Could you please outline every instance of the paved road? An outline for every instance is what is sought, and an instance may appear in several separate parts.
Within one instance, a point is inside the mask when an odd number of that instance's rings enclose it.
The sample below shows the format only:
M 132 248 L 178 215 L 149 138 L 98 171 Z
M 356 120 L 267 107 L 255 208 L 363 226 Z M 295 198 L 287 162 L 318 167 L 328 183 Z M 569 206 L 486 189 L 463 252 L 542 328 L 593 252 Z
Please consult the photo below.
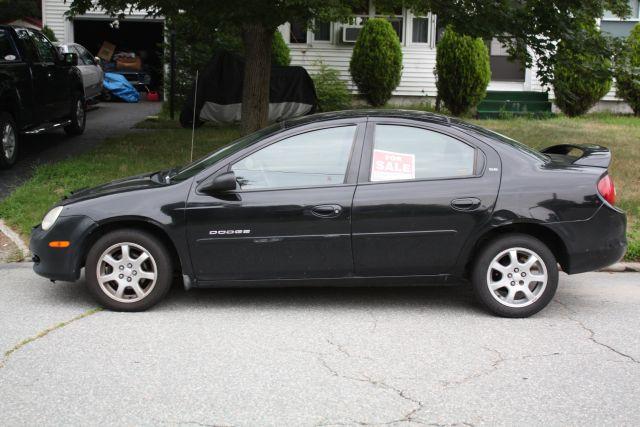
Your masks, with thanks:
M 442 425 L 564 425 L 640 425 L 640 309 L 640 273 L 597 273 L 561 278 L 561 287 L 553 304 L 532 319 L 512 320 L 491 317 L 478 308 L 466 287 L 375 289 L 254 289 L 193 291 L 186 293 L 177 287 L 157 309 L 144 313 L 129 314 L 91 311 L 94 306 L 82 284 L 52 284 L 31 274 L 29 263 L 0 266 L 0 344 L 3 351 L 16 350 L 4 357 L 0 375 L 0 422 L 4 425 L 72 424 L 237 425 L 331 425 L 432 423 Z M 44 335 L 20 346 L 20 341 Z
M 83 135 L 77 137 L 69 138 L 62 130 L 34 136 L 22 137 L 20 158 L 17 164 L 12 168 L 7 170 L 0 170 L 0 199 L 6 197 L 14 188 L 32 175 L 34 166 L 44 163 L 58 161 L 71 156 L 76 155 L 96 146 L 106 138 L 125 132 L 135 124 L 149 115 L 158 113 L 160 107 L 160 103 L 152 103 L 142 102 L 137 104 L 117 103 L 99 103 L 95 109 L 88 112 L 86 129 Z

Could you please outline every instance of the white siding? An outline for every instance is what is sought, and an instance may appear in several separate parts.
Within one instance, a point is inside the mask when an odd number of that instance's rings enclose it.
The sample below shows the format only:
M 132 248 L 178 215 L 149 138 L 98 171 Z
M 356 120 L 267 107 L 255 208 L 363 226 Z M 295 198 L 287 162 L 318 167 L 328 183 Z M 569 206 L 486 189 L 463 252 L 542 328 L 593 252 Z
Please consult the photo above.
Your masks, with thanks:
M 65 43 L 69 41 L 67 37 L 70 30 L 70 25 L 64 14 L 69 8 L 69 2 L 65 3 L 65 0 L 42 0 L 42 6 L 43 24 L 51 28 L 59 41 Z
M 403 47 L 403 70 L 400 84 L 393 94 L 397 96 L 436 96 L 435 79 L 433 72 L 435 65 L 435 50 L 427 47 Z M 349 64 L 352 52 L 352 48 L 348 46 L 327 45 L 321 46 L 290 46 L 291 54 L 291 64 L 303 66 L 313 75 L 318 69 L 318 63 L 321 61 L 326 65 L 339 71 L 342 79 L 348 82 L 349 88 L 355 93 L 356 89 L 350 77 L 349 70 Z

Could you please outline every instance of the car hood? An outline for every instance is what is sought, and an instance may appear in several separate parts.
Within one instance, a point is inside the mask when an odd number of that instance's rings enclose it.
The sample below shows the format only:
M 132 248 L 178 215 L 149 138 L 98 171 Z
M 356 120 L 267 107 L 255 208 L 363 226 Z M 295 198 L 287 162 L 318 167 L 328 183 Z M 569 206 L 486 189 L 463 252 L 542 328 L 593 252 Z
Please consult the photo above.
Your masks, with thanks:
M 61 205 L 65 205 L 84 200 L 96 198 L 114 194 L 147 189 L 152 188 L 164 187 L 166 185 L 161 183 L 157 180 L 152 178 L 157 172 L 144 174 L 116 180 L 110 182 L 96 187 L 80 189 L 72 192 L 62 200 Z

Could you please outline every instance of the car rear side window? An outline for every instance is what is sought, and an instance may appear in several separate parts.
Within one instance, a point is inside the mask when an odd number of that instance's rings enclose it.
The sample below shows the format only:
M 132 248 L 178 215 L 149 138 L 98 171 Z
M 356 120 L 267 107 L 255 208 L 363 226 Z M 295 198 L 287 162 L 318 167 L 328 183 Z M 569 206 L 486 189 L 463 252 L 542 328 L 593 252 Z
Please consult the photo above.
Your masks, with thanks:
M 242 159 L 230 167 L 235 173 L 241 189 L 247 190 L 335 185 L 344 183 L 345 177 L 356 130 L 356 125 L 351 125 L 312 131 L 286 138 L 268 146 Z
M 16 51 L 11 40 L 10 35 L 6 30 L 0 28 L 0 62 L 10 62 L 18 60 L 18 56 Z
M 474 174 L 476 155 L 476 149 L 459 140 L 444 134 L 421 128 L 399 125 L 388 125 L 380 124 L 375 127 L 374 140 L 370 176 L 370 181 L 377 182 L 401 180 L 446 178 L 470 176 Z

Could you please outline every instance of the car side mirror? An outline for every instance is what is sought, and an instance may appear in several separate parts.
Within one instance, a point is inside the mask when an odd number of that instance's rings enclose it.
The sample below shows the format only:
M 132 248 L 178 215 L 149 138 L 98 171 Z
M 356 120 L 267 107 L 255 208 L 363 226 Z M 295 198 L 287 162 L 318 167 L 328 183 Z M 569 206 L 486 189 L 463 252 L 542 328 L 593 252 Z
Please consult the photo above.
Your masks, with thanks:
M 100 65 L 100 64 L 101 59 L 100 58 L 96 56 L 95 58 L 94 56 L 94 64 L 96 65 Z
M 232 171 L 230 171 L 219 175 L 209 182 L 204 184 L 200 189 L 201 191 L 206 193 L 217 194 L 235 190 L 237 187 L 236 174 Z
M 63 62 L 65 65 L 72 66 L 77 66 L 78 64 L 78 55 L 74 53 L 64 53 L 63 56 Z

